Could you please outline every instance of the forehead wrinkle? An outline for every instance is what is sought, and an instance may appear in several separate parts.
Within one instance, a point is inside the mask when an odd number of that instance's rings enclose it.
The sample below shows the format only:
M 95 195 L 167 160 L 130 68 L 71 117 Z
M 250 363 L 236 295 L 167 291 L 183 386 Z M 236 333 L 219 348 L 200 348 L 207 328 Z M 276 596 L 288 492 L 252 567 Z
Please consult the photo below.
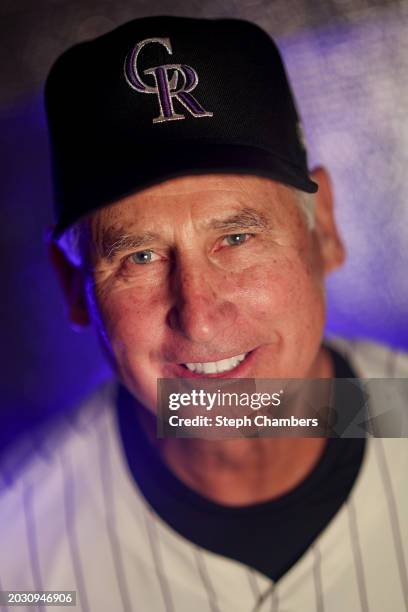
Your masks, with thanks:
M 100 228 L 101 232 L 96 244 L 98 256 L 104 259 L 112 260 L 116 254 L 124 250 L 135 249 L 142 247 L 150 242 L 161 239 L 159 234 L 148 231 L 138 233 L 136 232 L 127 232 L 124 227 L 118 226 L 111 226 L 107 228 Z M 267 229 L 269 225 L 267 218 L 257 210 L 247 207 L 225 218 L 213 219 L 205 224 L 206 229 L 219 230 L 229 230 L 251 228 Z
M 225 186 L 216 185 L 206 186 L 206 190 L 198 188 L 189 189 L 189 193 L 182 193 L 175 191 L 164 193 L 153 193 L 148 190 L 128 197 L 110 207 L 105 208 L 93 221 L 94 246 L 98 256 L 110 260 L 121 250 L 140 247 L 147 243 L 161 238 L 158 234 L 150 231 L 130 232 L 121 222 L 116 205 L 120 204 L 127 210 L 132 210 L 137 200 L 141 205 L 143 199 L 145 206 L 150 200 L 151 204 L 156 201 L 181 198 L 181 202 L 191 194 L 204 194 L 208 192 L 220 194 L 220 201 L 214 200 L 212 204 L 214 218 L 208 221 L 204 220 L 198 222 L 199 229 L 228 230 L 251 228 L 270 229 L 271 223 L 270 216 L 257 208 L 248 206 L 248 198 L 253 199 L 254 196 L 262 201 L 266 200 L 264 189 L 253 190 L 243 181 L 238 180 L 232 189 Z M 269 201 L 276 199 L 276 189 L 268 188 Z M 196 210 L 200 209 L 200 202 L 196 201 Z M 225 218 L 221 216 L 225 207 Z M 107 222 L 111 221 L 111 225 L 106 228 Z

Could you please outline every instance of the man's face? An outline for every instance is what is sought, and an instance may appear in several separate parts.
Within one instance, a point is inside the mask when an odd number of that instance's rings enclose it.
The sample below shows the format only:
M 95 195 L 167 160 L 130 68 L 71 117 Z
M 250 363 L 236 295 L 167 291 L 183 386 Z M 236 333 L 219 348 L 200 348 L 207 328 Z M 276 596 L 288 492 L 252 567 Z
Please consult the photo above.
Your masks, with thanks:
M 318 376 L 315 366 L 322 336 L 325 316 L 323 277 L 328 267 L 318 234 L 308 229 L 305 218 L 297 203 L 294 191 L 267 178 L 232 175 L 209 175 L 174 179 L 129 197 L 94 214 L 91 219 L 92 245 L 87 289 L 91 312 L 115 369 L 129 390 L 145 405 L 154 410 L 156 402 L 156 379 L 168 377 L 226 377 L 273 378 Z

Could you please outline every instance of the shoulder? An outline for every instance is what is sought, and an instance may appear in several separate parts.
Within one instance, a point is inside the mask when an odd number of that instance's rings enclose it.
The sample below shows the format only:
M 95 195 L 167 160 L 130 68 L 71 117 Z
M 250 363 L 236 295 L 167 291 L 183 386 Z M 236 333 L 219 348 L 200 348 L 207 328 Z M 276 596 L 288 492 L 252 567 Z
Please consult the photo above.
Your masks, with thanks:
M 71 410 L 37 427 L 20 438 L 5 454 L 0 463 L 0 494 L 4 494 L 20 480 L 34 478 L 38 481 L 39 476 L 45 476 L 51 466 L 58 463 L 58 457 L 65 452 L 70 452 L 78 461 L 81 456 L 80 449 L 85 447 L 82 441 L 87 440 L 94 435 L 96 430 L 106 419 L 113 403 L 116 392 L 116 383 L 111 381 L 105 383 L 96 389 L 78 405 Z
M 334 336 L 329 336 L 325 341 L 325 343 L 341 354 L 349 363 L 358 376 L 362 378 L 408 378 L 408 352 L 388 345 L 364 339 L 346 339 Z
M 112 430 L 112 407 L 116 391 L 115 383 L 108 383 L 99 388 L 74 410 L 25 437 L 14 447 L 8 451 L 0 466 L 0 539 L 2 543 L 0 550 L 0 572 L 9 589 L 24 588 L 33 588 L 40 583 L 36 577 L 36 568 L 39 563 L 50 576 L 63 558 L 67 558 L 62 534 L 66 530 L 75 512 L 75 522 L 81 517 L 92 517 L 95 521 L 100 507 L 100 475 L 100 459 L 105 441 Z
M 405 438 L 408 434 L 408 421 L 406 407 L 408 396 L 408 354 L 403 350 L 368 340 L 348 340 L 340 338 L 330 338 L 325 344 L 341 354 L 349 364 L 362 385 L 364 392 L 365 402 L 362 408 L 364 412 L 360 416 L 365 419 L 357 426 L 365 428 L 370 435 L 383 438 L 398 438 L 397 447 L 401 453 L 401 443 L 406 446 Z
M 408 434 L 406 413 L 407 393 L 407 386 L 404 379 L 408 378 L 408 353 L 401 349 L 365 339 L 347 339 L 336 337 L 330 337 L 324 342 L 343 356 L 348 362 L 358 377 L 365 379 L 364 388 L 366 393 L 369 418 L 367 425 L 368 439 L 363 465 L 354 488 L 352 497 L 358 510 L 361 529 L 367 532 L 367 546 L 371 546 L 371 540 L 376 541 L 381 536 L 384 545 L 390 546 L 394 527 L 390 524 L 397 520 L 400 540 L 407 541 L 408 535 L 408 492 L 405 484 L 408 467 L 408 446 L 405 439 Z M 374 522 L 372 499 L 376 500 L 375 509 L 377 522 Z M 391 381 L 385 379 L 397 379 Z

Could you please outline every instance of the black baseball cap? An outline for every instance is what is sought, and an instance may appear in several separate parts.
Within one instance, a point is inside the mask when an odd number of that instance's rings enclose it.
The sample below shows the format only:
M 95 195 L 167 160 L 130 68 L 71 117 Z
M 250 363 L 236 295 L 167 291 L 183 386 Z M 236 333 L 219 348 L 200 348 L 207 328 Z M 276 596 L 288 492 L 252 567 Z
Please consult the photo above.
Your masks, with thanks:
M 317 185 L 309 177 L 300 121 L 283 63 L 276 45 L 262 29 L 247 21 L 227 19 L 215 20 L 163 16 L 137 19 L 93 40 L 76 45 L 65 52 L 52 67 L 46 84 L 45 99 L 50 134 L 55 206 L 57 218 L 54 237 L 58 237 L 71 225 L 85 215 L 140 190 L 177 176 L 213 173 L 239 173 L 265 176 L 310 193 L 317 191 Z

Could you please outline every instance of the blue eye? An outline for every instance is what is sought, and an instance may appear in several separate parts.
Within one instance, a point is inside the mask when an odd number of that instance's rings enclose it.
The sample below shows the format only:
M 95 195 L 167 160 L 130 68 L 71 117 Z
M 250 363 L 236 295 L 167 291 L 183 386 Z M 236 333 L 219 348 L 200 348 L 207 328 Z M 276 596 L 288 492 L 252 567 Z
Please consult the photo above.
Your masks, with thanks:
M 154 254 L 153 251 L 149 250 L 144 250 L 132 254 L 130 257 L 133 263 L 141 265 L 148 264 L 155 260 L 153 258 Z
M 232 234 L 225 236 L 225 240 L 226 240 L 228 245 L 231 246 L 238 246 L 246 242 L 250 234 L 246 233 L 240 233 L 238 234 Z

